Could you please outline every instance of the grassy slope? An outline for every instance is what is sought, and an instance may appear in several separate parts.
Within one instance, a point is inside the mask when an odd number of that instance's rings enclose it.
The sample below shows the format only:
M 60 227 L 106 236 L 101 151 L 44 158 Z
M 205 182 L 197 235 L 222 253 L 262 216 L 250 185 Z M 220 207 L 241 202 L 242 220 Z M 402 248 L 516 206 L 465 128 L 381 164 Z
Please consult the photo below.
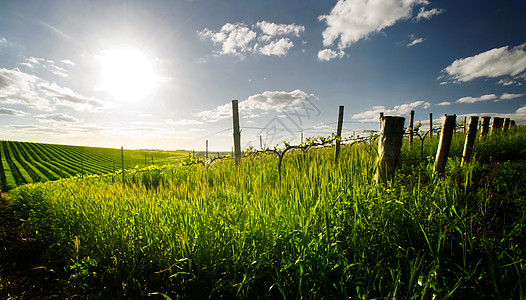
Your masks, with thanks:
M 420 153 L 404 144 L 403 163 L 397 175 L 396 184 L 388 189 L 374 182 L 376 154 L 375 145 L 363 144 L 343 147 L 339 165 L 333 165 L 333 148 L 293 153 L 285 157 L 281 183 L 278 178 L 275 156 L 267 155 L 245 159 L 237 171 L 231 161 L 220 162 L 207 169 L 200 166 L 152 168 L 134 177 L 128 173 L 126 186 L 103 180 L 62 181 L 24 186 L 13 192 L 14 208 L 29 228 L 55 236 L 56 242 L 49 248 L 67 264 L 64 275 L 70 286 L 77 286 L 84 292 L 100 296 L 109 291 L 117 291 L 116 295 L 136 297 L 151 292 L 162 292 L 173 296 L 247 298 L 258 296 L 298 298 L 376 298 L 467 298 L 520 298 L 525 296 L 526 191 L 521 183 L 525 181 L 526 165 L 524 161 L 506 162 L 507 158 L 524 159 L 525 131 L 477 141 L 475 152 L 476 161 L 470 166 L 460 167 L 457 157 L 448 162 L 445 177 L 432 176 L 432 162 L 418 163 Z M 436 140 L 424 146 L 425 157 L 432 157 Z M 457 154 L 464 138 L 459 135 L 453 143 L 452 153 Z

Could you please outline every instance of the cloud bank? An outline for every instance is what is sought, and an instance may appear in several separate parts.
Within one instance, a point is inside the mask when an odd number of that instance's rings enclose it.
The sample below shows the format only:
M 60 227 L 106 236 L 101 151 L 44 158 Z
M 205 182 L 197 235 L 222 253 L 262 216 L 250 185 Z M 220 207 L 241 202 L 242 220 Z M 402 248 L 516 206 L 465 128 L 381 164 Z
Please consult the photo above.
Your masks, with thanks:
M 459 99 L 454 102 L 459 103 L 474 103 L 488 101 L 494 100 L 492 101 L 498 102 L 504 100 L 510 100 L 514 99 L 519 98 L 525 95 L 526 94 L 514 94 L 504 93 L 499 97 L 495 94 L 489 94 L 483 95 L 479 97 L 471 97 L 471 96 L 459 98 Z
M 392 109 L 389 109 L 384 106 L 375 106 L 371 109 L 367 111 L 361 113 L 355 114 L 350 118 L 357 119 L 364 122 L 376 122 L 379 120 L 379 116 L 382 111 L 386 115 L 397 116 L 409 114 L 411 110 L 413 110 L 418 107 L 422 107 L 424 109 L 431 107 L 431 103 L 424 101 L 416 101 L 411 103 L 398 105 L 394 106 Z
M 265 21 L 261 21 L 251 26 L 244 23 L 226 23 L 220 30 L 216 31 L 207 28 L 197 33 L 201 38 L 210 40 L 216 45 L 221 45 L 221 50 L 215 52 L 220 55 L 233 55 L 243 58 L 249 54 L 254 54 L 282 56 L 286 55 L 294 45 L 290 37 L 294 37 L 299 38 L 301 33 L 305 30 L 305 26 L 293 24 L 278 24 Z
M 245 100 L 239 102 L 239 106 L 240 114 L 252 117 L 259 117 L 258 113 L 272 111 L 280 113 L 300 108 L 304 110 L 307 105 L 312 105 L 312 101 L 318 99 L 315 95 L 304 92 L 298 89 L 290 92 L 282 91 L 268 91 L 250 96 Z M 228 104 L 222 105 L 214 109 L 198 113 L 197 116 L 201 118 L 205 121 L 213 122 L 232 117 L 232 110 L 231 105 L 229 102 Z
M 0 115 L 4 115 L 19 116 L 24 116 L 29 114 L 23 111 L 13 109 L 5 108 L 0 108 Z
M 33 109 L 44 111 L 51 111 L 55 110 L 55 105 L 67 106 L 79 111 L 95 111 L 101 109 L 105 106 L 103 102 L 97 99 L 83 96 L 68 88 L 60 86 L 54 82 L 50 82 L 42 79 L 36 76 L 25 73 L 16 68 L 11 70 L 3 68 L 0 69 L 0 103 L 15 104 L 23 105 Z
M 354 43 L 384 29 L 392 26 L 398 22 L 410 19 L 414 16 L 414 20 L 417 21 L 424 19 L 428 19 L 435 15 L 442 13 L 443 11 L 439 9 L 426 10 L 424 6 L 428 5 L 430 1 L 424 0 L 339 0 L 328 15 L 323 15 L 319 16 L 319 20 L 325 22 L 328 27 L 322 32 L 323 40 L 323 46 L 327 48 L 320 51 L 318 56 L 320 60 L 329 60 L 344 55 L 327 55 L 330 53 L 339 53 L 343 51 Z M 332 50 L 333 52 L 328 51 L 329 47 L 333 47 L 336 42 L 338 51 Z M 420 10 L 415 17 L 414 8 L 420 5 Z M 320 54 L 323 50 L 325 54 Z
M 452 63 L 442 71 L 447 80 L 454 82 L 468 82 L 480 78 L 495 78 L 505 76 L 510 76 L 498 82 L 504 85 L 510 85 L 515 83 L 519 80 L 525 80 L 526 75 L 524 72 L 526 69 L 526 43 L 517 46 L 511 48 L 507 46 L 492 49 L 481 53 L 474 56 L 458 59 Z

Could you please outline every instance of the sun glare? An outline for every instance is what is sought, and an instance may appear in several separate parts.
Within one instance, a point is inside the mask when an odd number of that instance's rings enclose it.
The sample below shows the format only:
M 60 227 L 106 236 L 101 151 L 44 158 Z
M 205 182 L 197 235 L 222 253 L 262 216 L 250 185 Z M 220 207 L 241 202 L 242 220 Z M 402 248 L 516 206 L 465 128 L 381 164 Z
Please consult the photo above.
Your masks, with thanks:
M 157 76 L 154 69 L 151 58 L 146 54 L 136 49 L 130 48 L 119 48 L 121 49 L 106 50 L 102 51 L 97 57 L 101 68 L 101 85 L 99 89 L 110 93 L 114 97 L 119 100 L 126 101 L 136 100 L 149 94 L 156 85 L 156 80 Z

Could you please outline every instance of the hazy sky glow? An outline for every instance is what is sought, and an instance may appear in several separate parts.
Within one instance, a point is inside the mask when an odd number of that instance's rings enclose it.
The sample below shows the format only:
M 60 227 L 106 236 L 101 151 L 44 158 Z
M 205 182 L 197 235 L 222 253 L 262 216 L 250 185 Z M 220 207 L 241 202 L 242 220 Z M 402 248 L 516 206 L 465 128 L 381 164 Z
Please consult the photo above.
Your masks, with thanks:
M 239 99 L 243 147 L 251 146 L 259 147 L 259 135 L 266 146 L 273 146 L 285 140 L 298 144 L 302 131 L 304 136 L 328 135 L 335 130 L 339 105 L 345 105 L 344 136 L 378 129 L 378 114 L 407 116 L 415 109 L 415 119 L 427 122 L 429 113 L 433 113 L 437 123 L 444 114 L 457 114 L 461 120 L 467 115 L 510 117 L 520 123 L 526 123 L 526 4 L 523 0 L 482 1 L 380 0 L 207 1 L 201 0 L 152 1 L 0 1 L 0 139 L 111 147 L 203 150 L 208 138 L 211 151 L 230 150 L 232 145 L 231 99 Z

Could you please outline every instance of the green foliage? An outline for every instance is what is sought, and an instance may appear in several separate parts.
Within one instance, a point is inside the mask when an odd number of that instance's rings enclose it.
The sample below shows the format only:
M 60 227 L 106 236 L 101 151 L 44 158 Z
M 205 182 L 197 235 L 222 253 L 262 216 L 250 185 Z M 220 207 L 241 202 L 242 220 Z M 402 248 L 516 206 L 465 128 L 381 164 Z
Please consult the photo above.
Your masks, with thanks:
M 316 147 L 309 151 L 290 151 L 287 156 L 261 153 L 243 158 L 237 169 L 231 159 L 220 160 L 211 165 L 167 166 L 127 170 L 122 184 L 120 174 L 78 178 L 21 186 L 10 193 L 11 200 L 27 227 L 48 234 L 54 242 L 53 249 L 56 257 L 64 262 L 71 283 L 87 292 L 117 291 L 120 297 L 138 298 L 157 294 L 165 298 L 340 298 L 363 299 L 383 298 L 414 299 L 497 299 L 524 298 L 526 280 L 525 249 L 525 218 L 524 161 L 489 164 L 476 160 L 470 165 L 461 166 L 459 158 L 463 137 L 460 133 L 455 137 L 445 176 L 433 176 L 433 152 L 437 145 L 436 137 L 424 140 L 425 159 L 404 142 L 401 165 L 394 183 L 387 188 L 374 180 L 377 157 L 376 142 L 342 145 L 339 163 L 334 163 L 334 148 Z M 517 138 L 501 139 L 501 147 L 507 147 Z M 475 157 L 483 157 L 485 149 L 479 148 Z M 279 160 L 284 160 L 280 173 L 276 167 Z

